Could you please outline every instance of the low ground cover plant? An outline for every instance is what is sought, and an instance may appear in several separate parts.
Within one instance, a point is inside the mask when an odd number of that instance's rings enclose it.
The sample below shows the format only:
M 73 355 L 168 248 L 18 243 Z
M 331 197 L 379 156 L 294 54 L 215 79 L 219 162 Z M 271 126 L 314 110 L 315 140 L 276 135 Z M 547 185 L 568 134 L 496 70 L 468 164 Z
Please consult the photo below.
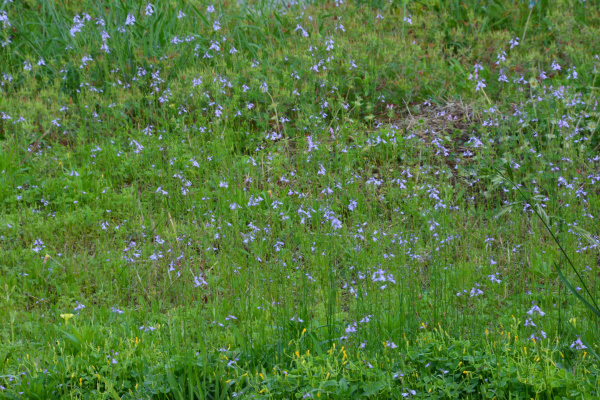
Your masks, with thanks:
M 380 1 L 288 2 L 117 1 L 47 2 L 24 0 L 0 3 L 0 398 L 62 399 L 347 398 L 586 399 L 599 397 L 597 292 L 600 269 L 600 143 L 598 99 L 600 12 L 597 1 L 573 2 Z

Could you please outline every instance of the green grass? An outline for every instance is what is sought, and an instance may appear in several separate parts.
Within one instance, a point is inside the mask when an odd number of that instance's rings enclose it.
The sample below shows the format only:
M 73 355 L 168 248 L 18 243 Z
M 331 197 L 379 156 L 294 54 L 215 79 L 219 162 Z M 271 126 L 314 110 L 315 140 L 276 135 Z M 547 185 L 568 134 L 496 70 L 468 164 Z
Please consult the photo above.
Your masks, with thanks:
M 598 88 L 600 17 L 598 2 L 545 2 L 447 1 L 284 4 L 261 2 L 207 4 L 199 1 L 155 1 L 150 16 L 143 1 L 21 1 L 0 4 L 0 279 L 0 398 L 60 399 L 349 398 L 587 399 L 600 396 L 598 318 L 568 287 L 594 306 L 599 289 L 600 147 Z

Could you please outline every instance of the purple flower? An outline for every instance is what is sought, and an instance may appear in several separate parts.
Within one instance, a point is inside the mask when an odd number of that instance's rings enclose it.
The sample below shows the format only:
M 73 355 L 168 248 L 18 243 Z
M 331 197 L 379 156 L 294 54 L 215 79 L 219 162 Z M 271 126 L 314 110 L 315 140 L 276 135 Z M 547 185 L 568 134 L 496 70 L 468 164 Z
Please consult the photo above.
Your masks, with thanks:
M 352 211 L 357 208 L 357 202 L 354 200 L 350 200 L 348 207 L 349 210 Z
M 539 312 L 537 313 L 541 316 L 543 316 L 546 314 L 536 305 L 534 305 L 528 312 L 527 310 L 527 314 L 532 315 L 533 315 L 534 312 Z
M 134 25 L 135 21 L 135 17 L 131 14 L 128 14 L 126 20 L 125 25 Z
M 355 321 L 354 323 L 350 324 L 345 330 L 345 332 L 349 334 L 350 333 L 355 333 L 357 330 L 357 325 Z
M 579 338 L 571 344 L 570 348 L 572 348 L 574 347 L 578 350 L 586 349 L 588 347 L 581 342 L 581 338 Z
M 290 320 L 290 321 L 301 322 L 301 323 L 304 322 L 303 320 L 296 316 L 293 316 Z
M 207 282 L 203 277 L 201 273 L 199 276 L 196 276 L 194 277 L 195 287 L 199 287 L 205 285 L 207 285 Z

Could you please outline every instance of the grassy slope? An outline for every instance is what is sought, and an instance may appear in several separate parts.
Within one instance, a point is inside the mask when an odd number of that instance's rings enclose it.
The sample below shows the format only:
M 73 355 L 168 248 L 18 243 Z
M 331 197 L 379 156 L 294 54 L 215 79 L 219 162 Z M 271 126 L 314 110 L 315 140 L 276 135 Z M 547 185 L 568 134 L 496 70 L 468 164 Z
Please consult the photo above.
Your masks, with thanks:
M 578 350 L 572 324 L 589 347 L 596 348 L 597 322 L 561 285 L 552 263 L 564 261 L 553 241 L 510 184 L 502 183 L 492 168 L 511 165 L 517 180 L 531 188 L 581 272 L 593 299 L 597 289 L 598 181 L 597 41 L 599 13 L 591 3 L 521 5 L 438 2 L 293 6 L 275 11 L 262 4 L 243 10 L 227 4 L 210 13 L 201 2 L 156 2 L 152 16 L 145 14 L 146 5 L 132 1 L 57 5 L 25 1 L 0 5 L 9 22 L 0 24 L 1 62 L 0 133 L 0 282 L 2 304 L 0 397 L 22 392 L 30 398 L 155 398 L 226 397 L 235 393 L 259 397 L 324 396 L 341 399 L 356 396 L 454 398 L 458 397 L 588 398 L 598 385 L 597 367 L 587 350 Z M 124 25 L 129 13 L 136 18 L 134 25 Z

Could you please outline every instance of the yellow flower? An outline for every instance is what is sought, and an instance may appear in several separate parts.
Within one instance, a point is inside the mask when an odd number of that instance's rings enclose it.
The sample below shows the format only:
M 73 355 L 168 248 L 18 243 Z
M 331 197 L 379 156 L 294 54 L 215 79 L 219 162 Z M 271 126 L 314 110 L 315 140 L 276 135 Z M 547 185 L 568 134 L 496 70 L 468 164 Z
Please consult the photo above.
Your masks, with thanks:
M 70 318 L 71 319 L 74 315 L 75 314 L 70 313 L 66 313 L 68 314 L 60 314 L 60 317 L 64 319 L 65 321 L 66 324 Z

